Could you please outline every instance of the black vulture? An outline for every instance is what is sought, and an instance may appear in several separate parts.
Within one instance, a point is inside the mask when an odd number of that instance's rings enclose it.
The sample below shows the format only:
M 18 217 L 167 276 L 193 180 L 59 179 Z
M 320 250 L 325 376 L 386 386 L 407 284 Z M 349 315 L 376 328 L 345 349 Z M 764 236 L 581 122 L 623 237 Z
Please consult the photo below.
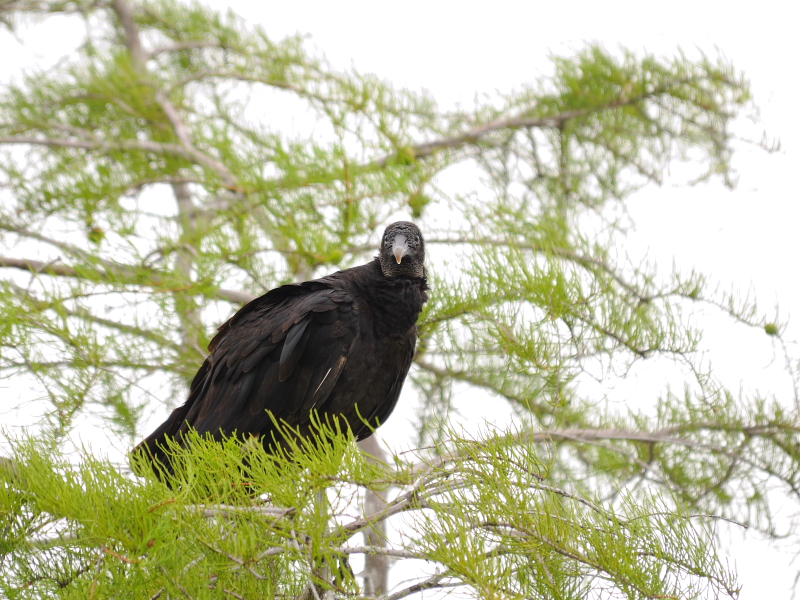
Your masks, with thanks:
M 391 224 L 384 232 L 378 256 L 371 262 L 310 281 L 281 286 L 248 303 L 220 328 L 208 347 L 210 353 L 192 381 L 187 401 L 172 412 L 168 419 L 134 449 L 153 461 L 156 472 L 171 468 L 165 441 L 167 437 L 180 443 L 190 428 L 218 439 L 235 435 L 242 439 L 256 435 L 269 450 L 276 435 L 273 418 L 291 427 L 302 436 L 310 434 L 312 409 L 324 420 L 326 416 L 342 417 L 357 439 L 365 439 L 392 414 L 411 364 L 417 338 L 417 319 L 427 298 L 424 240 L 415 224 L 403 221 Z

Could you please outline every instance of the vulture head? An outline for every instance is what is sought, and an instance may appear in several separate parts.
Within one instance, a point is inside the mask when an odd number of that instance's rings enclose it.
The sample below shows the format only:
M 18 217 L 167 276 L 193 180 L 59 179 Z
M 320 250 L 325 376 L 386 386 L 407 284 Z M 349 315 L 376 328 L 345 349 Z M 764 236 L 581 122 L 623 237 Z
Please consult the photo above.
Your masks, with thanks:
M 384 277 L 393 277 L 425 278 L 424 264 L 425 254 L 424 240 L 418 227 L 411 222 L 399 221 L 388 226 L 383 235 L 379 258 Z

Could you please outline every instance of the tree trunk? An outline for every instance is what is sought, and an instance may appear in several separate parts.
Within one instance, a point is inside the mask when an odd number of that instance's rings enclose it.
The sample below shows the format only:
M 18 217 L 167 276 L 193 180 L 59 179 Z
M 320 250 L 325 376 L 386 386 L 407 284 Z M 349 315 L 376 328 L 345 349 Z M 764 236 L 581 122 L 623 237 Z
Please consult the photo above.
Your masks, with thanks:
M 389 556 L 366 554 L 364 571 L 362 575 L 364 579 L 363 594 L 366 596 L 377 597 L 388 592 L 388 576 L 391 563 Z M 358 444 L 370 462 L 386 462 L 386 455 L 376 435 L 371 436 Z M 364 512 L 366 517 L 379 513 L 385 509 L 387 502 L 384 493 L 368 490 L 366 494 Z M 365 545 L 382 548 L 386 546 L 386 530 L 385 521 L 381 521 L 365 531 Z

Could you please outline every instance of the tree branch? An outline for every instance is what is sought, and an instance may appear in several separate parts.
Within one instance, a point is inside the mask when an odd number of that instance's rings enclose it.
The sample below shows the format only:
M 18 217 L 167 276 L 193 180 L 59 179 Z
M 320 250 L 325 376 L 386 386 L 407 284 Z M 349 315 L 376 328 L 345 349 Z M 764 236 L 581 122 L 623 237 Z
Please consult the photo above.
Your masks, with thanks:
M 185 509 L 200 511 L 203 518 L 213 518 L 219 516 L 227 516 L 239 513 L 251 513 L 278 518 L 293 515 L 297 512 L 295 508 L 285 508 L 266 506 L 240 506 L 220 504 L 214 505 L 186 505 Z
M 584 255 L 569 249 L 555 246 L 547 246 L 529 243 L 518 243 L 512 240 L 498 240 L 487 238 L 473 238 L 462 237 L 458 238 L 426 239 L 426 244 L 459 244 L 482 245 L 524 249 L 545 253 L 550 253 L 585 267 L 593 266 L 599 268 L 617 282 L 621 287 L 641 301 L 647 301 L 653 299 L 648 296 L 643 296 L 640 291 L 619 275 L 615 268 L 599 258 Z
M 151 59 L 155 58 L 161 54 L 193 49 L 214 48 L 224 49 L 226 47 L 217 40 L 186 40 L 184 41 L 176 42 L 168 45 L 158 46 L 150 50 L 147 54 L 147 58 Z
M 64 307 L 66 314 L 72 316 L 96 323 L 126 333 L 144 338 L 174 350 L 180 350 L 180 346 L 171 340 L 155 333 L 135 326 L 126 324 L 96 316 L 87 309 L 83 308 L 71 309 Z M 39 299 L 26 290 L 9 281 L 3 282 L 11 289 L 13 293 L 23 300 L 31 304 L 39 310 L 43 311 L 54 307 L 51 303 Z
M 124 0 L 112 0 L 112 7 L 117 16 L 124 31 L 124 42 L 130 53 L 134 67 L 141 72 L 146 72 L 146 55 L 130 8 Z
M 162 143 L 145 140 L 125 140 L 110 142 L 98 139 L 86 140 L 17 136 L 5 136 L 0 138 L 0 144 L 19 144 L 38 145 L 51 147 L 79 148 L 88 150 L 123 151 L 136 150 L 150 152 L 157 154 L 177 156 L 189 160 L 191 159 L 190 153 L 183 147 L 176 144 Z
M 759 425 L 735 427 L 725 423 L 706 422 L 698 424 L 690 424 L 665 428 L 651 432 L 641 430 L 618 428 L 602 428 L 592 429 L 582 428 L 529 432 L 508 436 L 509 440 L 536 444 L 560 441 L 585 442 L 589 443 L 599 440 L 619 440 L 636 442 L 672 444 L 705 450 L 735 458 L 742 458 L 720 446 L 696 441 L 676 434 L 702 430 L 712 430 L 742 433 L 743 435 L 769 437 L 781 432 L 800 433 L 800 426 Z M 427 473 L 449 462 L 463 458 L 459 453 L 451 453 L 433 461 L 417 463 L 412 469 L 412 473 L 417 474 Z
M 182 146 L 193 161 L 215 171 L 229 188 L 236 187 L 237 181 L 223 164 L 200 151 L 192 144 L 183 120 L 165 92 L 161 89 L 156 89 L 155 99 L 161 106 Z M 147 55 L 143 48 L 137 27 L 129 6 L 124 0 L 112 0 L 112 6 L 125 32 L 125 43 L 129 50 L 134 66 L 138 72 L 147 77 Z
M 188 183 L 173 183 L 172 187 L 178 209 L 178 214 L 181 231 L 175 267 L 177 274 L 186 281 L 192 281 L 192 266 L 197 253 L 196 242 L 198 234 L 197 217 L 192 216 L 194 205 Z M 199 335 L 202 327 L 201 318 L 198 306 L 190 292 L 175 292 L 175 299 L 178 303 L 182 297 L 186 305 L 177 309 L 181 325 L 180 332 L 183 347 L 185 351 L 192 349 L 198 352 L 201 357 L 205 355 L 205 350 L 201 345 Z M 176 112 L 174 126 L 179 137 L 185 137 L 188 144 L 188 135 Z M 168 102 L 165 106 L 172 106 Z
M 524 115 L 497 119 L 476 127 L 459 135 L 444 137 L 410 146 L 403 151 L 387 155 L 366 164 L 372 166 L 383 167 L 413 152 L 414 158 L 423 158 L 432 155 L 441 150 L 458 148 L 477 141 L 491 133 L 503 130 L 530 129 L 535 128 L 560 128 L 568 120 L 607 110 L 635 104 L 649 98 L 653 98 L 667 91 L 672 83 L 648 92 L 629 97 L 622 94 L 617 100 L 599 106 L 573 110 L 550 116 L 542 117 L 528 117 Z M 687 83 L 683 79 L 675 83 Z
M 0 256 L 0 267 L 16 268 L 36 273 L 40 273 L 57 276 L 63 276 L 77 278 L 81 277 L 75 269 L 67 266 L 51 263 L 45 263 L 29 259 L 21 259 Z
M 147 140 L 123 140 L 115 142 L 110 142 L 103 140 L 85 140 L 16 136 L 5 136 L 0 138 L 0 144 L 22 144 L 52 147 L 77 148 L 89 150 L 99 150 L 106 152 L 135 150 L 155 153 L 153 154 L 175 156 L 209 169 L 217 174 L 225 185 L 230 188 L 238 188 L 237 181 L 223 164 L 193 147 L 186 147 L 182 145 L 166 143 L 160 143 Z
M 370 162 L 364 166 L 384 167 L 409 154 L 416 158 L 424 158 L 446 149 L 455 149 L 477 141 L 491 133 L 503 130 L 511 130 L 525 128 L 551 128 L 558 127 L 568 119 L 585 116 L 595 111 L 614 107 L 611 105 L 590 109 L 567 111 L 561 114 L 545 117 L 530 117 L 520 116 L 497 119 L 476 127 L 460 135 L 439 138 L 407 147 L 405 153 L 399 152 L 386 155 Z
M 416 583 L 385 598 L 385 600 L 399 600 L 406 597 L 423 591 L 429 589 L 433 589 L 445 587 L 453 587 L 453 584 L 439 584 L 442 580 L 452 576 L 452 575 L 449 571 L 445 571 L 442 573 L 436 574 L 423 581 Z M 459 583 L 455 585 L 462 585 Z
M 410 146 L 359 165 L 353 165 L 348 169 L 349 173 L 361 173 L 384 168 L 401 160 L 406 160 L 410 157 L 417 159 L 429 157 L 444 149 L 455 149 L 477 141 L 493 132 L 526 128 L 548 128 L 559 127 L 569 119 L 582 117 L 592 113 L 619 107 L 640 101 L 650 95 L 645 95 L 640 97 L 621 99 L 602 106 L 564 112 L 560 114 L 546 117 L 529 117 L 521 116 L 498 119 L 476 127 L 460 135 L 444 137 Z M 289 180 L 292 186 L 314 183 L 310 180 L 299 183 L 294 179 L 277 179 L 272 184 L 277 188 L 289 187 Z M 230 210 L 232 203 L 221 199 L 216 204 L 216 209 L 221 211 Z M 331 176 L 328 172 L 325 181 L 329 180 Z M 239 78 L 248 79 L 244 74 Z
M 389 559 L 391 555 L 386 553 L 387 549 L 387 541 L 385 521 L 381 520 L 375 523 L 365 531 L 365 544 L 379 551 L 367 553 L 363 572 L 364 584 L 363 594 L 376 597 L 388 591 L 388 576 L 391 563 Z M 386 464 L 387 456 L 375 434 L 360 442 L 359 446 L 370 464 Z M 363 514 L 368 519 L 379 514 L 386 509 L 387 503 L 386 499 L 377 490 L 367 489 L 365 493 L 364 508 Z
M 113 272 L 100 273 L 107 283 L 115 283 L 117 278 L 121 278 L 124 285 L 133 285 L 153 288 L 158 292 L 167 292 L 172 291 L 169 287 L 177 282 L 167 282 L 162 278 L 168 274 L 162 274 L 151 269 L 140 269 L 127 265 L 115 265 Z M 34 273 L 82 279 L 86 279 L 86 275 L 69 266 L 51 263 L 45 263 L 30 259 L 22 259 L 0 256 L 0 267 L 16 268 Z M 210 293 L 193 292 L 197 295 L 202 295 L 209 298 L 222 300 L 236 304 L 245 304 L 258 297 L 250 293 L 220 288 Z M 141 277 L 142 271 L 150 277 L 150 281 L 142 282 Z

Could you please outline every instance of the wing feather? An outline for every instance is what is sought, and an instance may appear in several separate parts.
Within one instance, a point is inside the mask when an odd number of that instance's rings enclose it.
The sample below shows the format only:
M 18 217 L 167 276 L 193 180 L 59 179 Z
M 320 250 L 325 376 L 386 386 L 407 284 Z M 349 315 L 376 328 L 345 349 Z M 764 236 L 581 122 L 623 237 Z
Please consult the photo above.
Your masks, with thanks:
M 241 364 L 241 373 L 248 373 L 262 361 L 275 347 L 274 345 L 261 343 L 263 344 L 253 351 Z
M 210 354 L 192 384 L 192 390 L 186 404 L 177 411 L 169 433 L 174 435 L 193 426 L 200 432 L 219 436 L 221 431 L 269 436 L 273 426 L 270 414 L 295 426 L 305 419 L 312 408 L 321 406 L 330 395 L 345 365 L 352 343 L 358 332 L 358 321 L 352 308 L 353 298 L 343 290 L 319 285 L 305 286 L 289 285 L 272 291 L 244 307 L 225 324 L 209 346 Z
M 329 396 L 343 369 L 347 359 L 347 355 L 341 355 L 338 359 L 325 373 L 320 381 L 314 387 L 313 393 L 307 397 L 304 403 L 299 408 L 300 413 L 308 412 L 322 404 Z
M 279 381 L 283 382 L 291 375 L 298 363 L 304 350 L 309 337 L 307 332 L 308 326 L 311 320 L 309 316 L 292 326 L 285 339 L 280 359 Z

